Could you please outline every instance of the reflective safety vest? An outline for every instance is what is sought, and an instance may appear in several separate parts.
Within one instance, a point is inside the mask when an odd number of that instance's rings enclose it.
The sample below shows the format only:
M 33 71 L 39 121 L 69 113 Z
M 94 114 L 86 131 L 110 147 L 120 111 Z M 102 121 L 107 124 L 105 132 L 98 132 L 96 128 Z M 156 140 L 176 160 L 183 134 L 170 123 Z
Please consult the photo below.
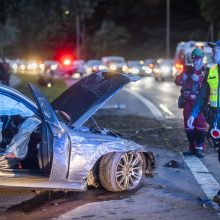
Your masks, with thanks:
M 215 65 L 210 68 L 207 80 L 208 83 L 210 88 L 210 106 L 213 107 L 218 107 L 218 86 L 219 80 L 218 69 L 218 65 Z M 219 108 L 220 106 L 220 99 L 219 101 Z

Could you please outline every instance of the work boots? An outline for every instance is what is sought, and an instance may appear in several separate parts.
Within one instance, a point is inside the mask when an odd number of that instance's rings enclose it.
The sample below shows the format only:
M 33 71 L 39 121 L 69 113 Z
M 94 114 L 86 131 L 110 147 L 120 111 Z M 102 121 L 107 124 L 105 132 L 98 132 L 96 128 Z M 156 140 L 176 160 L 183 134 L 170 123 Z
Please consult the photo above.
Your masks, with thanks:
M 196 152 L 195 153 L 196 157 L 201 158 L 203 158 L 204 157 L 203 152 L 202 150 L 196 149 Z
M 189 147 L 188 151 L 184 152 L 183 151 L 183 156 L 191 156 L 195 154 L 195 151 L 193 146 L 191 145 L 189 145 Z
M 199 158 L 203 158 L 204 157 L 203 152 L 203 150 L 197 149 L 193 149 L 190 144 L 189 149 L 189 150 L 185 152 L 183 152 L 183 156 L 193 156 L 194 155 Z
M 183 151 L 183 156 L 191 156 L 195 154 L 195 152 L 189 149 L 188 151 L 184 152 Z

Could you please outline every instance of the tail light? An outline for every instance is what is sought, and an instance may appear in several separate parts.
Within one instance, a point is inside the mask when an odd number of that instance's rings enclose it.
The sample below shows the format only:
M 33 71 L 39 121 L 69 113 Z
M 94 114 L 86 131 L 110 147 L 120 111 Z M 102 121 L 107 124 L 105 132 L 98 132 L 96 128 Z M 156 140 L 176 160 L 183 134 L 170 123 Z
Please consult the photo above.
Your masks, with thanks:
M 176 63 L 175 66 L 177 73 L 182 73 L 184 68 L 183 64 Z

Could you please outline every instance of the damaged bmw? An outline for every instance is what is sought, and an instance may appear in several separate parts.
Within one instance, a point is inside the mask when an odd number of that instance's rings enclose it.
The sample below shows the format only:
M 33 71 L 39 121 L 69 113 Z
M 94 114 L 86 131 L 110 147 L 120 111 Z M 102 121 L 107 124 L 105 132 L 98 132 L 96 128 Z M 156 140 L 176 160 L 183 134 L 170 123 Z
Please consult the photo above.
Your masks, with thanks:
M 107 129 L 101 129 L 98 125 L 93 116 L 102 106 L 124 86 L 129 83 L 137 79 L 133 77 L 125 74 L 115 74 L 99 71 L 99 72 L 86 76 L 70 87 L 50 104 L 47 99 L 34 84 L 29 84 L 30 89 L 34 102 L 19 92 L 6 86 L 0 85 L 0 117 L 1 121 L 0 150 L 0 187 L 18 187 L 34 189 L 84 191 L 90 186 L 101 186 L 107 190 L 113 192 L 117 192 L 131 190 L 138 187 L 143 177 L 146 173 L 150 173 L 154 165 L 154 155 L 146 150 L 141 146 Z M 88 126 L 88 120 L 92 122 L 94 126 Z

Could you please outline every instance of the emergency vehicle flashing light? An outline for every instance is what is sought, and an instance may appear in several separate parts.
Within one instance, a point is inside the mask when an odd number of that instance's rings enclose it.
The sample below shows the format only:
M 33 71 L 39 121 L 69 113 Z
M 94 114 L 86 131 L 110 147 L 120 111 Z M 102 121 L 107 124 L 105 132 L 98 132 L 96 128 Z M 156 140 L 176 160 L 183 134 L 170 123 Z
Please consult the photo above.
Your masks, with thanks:
M 177 63 L 175 64 L 175 68 L 178 73 L 182 73 L 184 69 L 184 68 L 183 64 Z
M 69 59 L 64 59 L 63 62 L 63 64 L 67 66 L 71 64 L 71 60 Z

